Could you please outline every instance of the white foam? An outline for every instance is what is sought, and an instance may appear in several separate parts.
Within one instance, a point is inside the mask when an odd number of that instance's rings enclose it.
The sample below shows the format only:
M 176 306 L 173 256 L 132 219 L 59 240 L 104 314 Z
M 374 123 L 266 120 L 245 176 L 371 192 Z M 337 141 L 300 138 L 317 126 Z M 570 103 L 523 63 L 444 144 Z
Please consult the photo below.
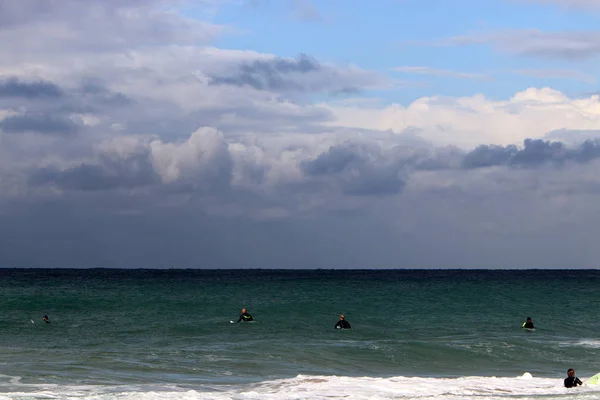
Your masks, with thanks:
M 559 346 L 564 347 L 571 347 L 576 346 L 574 347 L 596 348 L 600 348 L 600 340 L 586 339 L 582 339 L 580 340 L 559 342 Z
M 600 388 L 582 387 L 567 389 L 562 386 L 563 378 L 536 378 L 527 373 L 517 377 L 483 377 L 441 378 L 397 377 L 386 378 L 300 375 L 290 379 L 281 379 L 252 384 L 199 386 L 195 388 L 183 388 L 170 385 L 136 386 L 75 386 L 53 385 L 21 385 L 10 388 L 5 385 L 0 386 L 0 400 L 31 399 L 65 399 L 116 400 L 120 399 L 135 400 L 150 399 L 154 400 L 197 399 L 259 399 L 263 400 L 278 399 L 284 400 L 299 399 L 329 400 L 337 398 L 375 400 L 391 399 L 418 400 L 424 399 L 455 400 L 471 399 L 475 397 L 479 400 L 491 400 L 519 398 L 521 400 L 551 397 L 555 400 L 573 398 L 573 394 L 578 393 L 577 400 L 600 398 Z

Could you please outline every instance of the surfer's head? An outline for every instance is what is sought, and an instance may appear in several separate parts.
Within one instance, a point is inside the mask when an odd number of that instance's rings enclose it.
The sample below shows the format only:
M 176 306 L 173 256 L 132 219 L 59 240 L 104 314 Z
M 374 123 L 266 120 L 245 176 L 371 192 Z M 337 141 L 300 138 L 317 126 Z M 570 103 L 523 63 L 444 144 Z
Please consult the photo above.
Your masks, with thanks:
M 340 315 L 340 319 L 343 320 L 345 319 L 345 316 L 344 315 Z
M 245 309 L 247 308 L 242 308 L 241 313 L 244 314 L 245 314 L 247 310 Z
M 575 374 L 575 370 L 571 368 L 567 371 L 568 376 L 574 376 Z
M 527 319 L 527 322 L 531 322 L 531 317 L 527 317 L 526 321 Z

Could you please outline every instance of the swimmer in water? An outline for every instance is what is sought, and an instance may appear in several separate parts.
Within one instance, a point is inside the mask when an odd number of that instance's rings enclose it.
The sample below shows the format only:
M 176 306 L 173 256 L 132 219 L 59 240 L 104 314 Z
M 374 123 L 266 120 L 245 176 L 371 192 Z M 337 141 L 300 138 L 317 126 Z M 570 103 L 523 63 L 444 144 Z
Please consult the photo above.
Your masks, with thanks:
M 351 327 L 351 326 L 348 321 L 345 320 L 345 316 L 344 315 L 340 315 L 340 318 L 338 322 L 334 325 L 334 329 L 350 329 Z
M 246 308 L 244 308 L 241 310 L 241 314 L 237 322 L 239 322 L 238 323 L 242 321 L 246 322 L 253 321 L 253 317 L 247 312 Z
M 568 376 L 564 381 L 564 385 L 566 388 L 570 388 L 575 387 L 579 385 L 582 385 L 582 381 L 578 379 L 575 375 L 575 370 L 571 368 L 567 371 Z
M 531 317 L 527 317 L 526 322 L 523 323 L 522 328 L 530 329 L 534 329 L 534 326 Z

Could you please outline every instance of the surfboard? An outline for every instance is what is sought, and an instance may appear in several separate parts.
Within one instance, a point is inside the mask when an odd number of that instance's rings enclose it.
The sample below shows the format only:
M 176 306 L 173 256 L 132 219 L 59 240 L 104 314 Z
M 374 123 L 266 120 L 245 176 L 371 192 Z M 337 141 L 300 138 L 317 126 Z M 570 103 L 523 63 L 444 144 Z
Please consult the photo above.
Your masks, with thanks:
M 523 326 L 522 330 L 523 329 L 530 332 L 533 332 L 537 329 L 533 328 L 524 328 Z
M 600 373 L 597 374 L 585 380 L 584 384 L 587 385 L 599 385 L 600 383 Z

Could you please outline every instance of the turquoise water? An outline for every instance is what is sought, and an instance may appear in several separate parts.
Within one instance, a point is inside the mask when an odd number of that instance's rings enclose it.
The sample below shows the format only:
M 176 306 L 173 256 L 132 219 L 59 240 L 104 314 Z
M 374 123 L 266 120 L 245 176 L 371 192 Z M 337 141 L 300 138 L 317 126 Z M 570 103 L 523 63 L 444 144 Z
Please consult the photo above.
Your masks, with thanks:
M 528 371 L 537 379 L 547 379 L 559 388 L 567 368 L 574 367 L 581 378 L 600 372 L 600 295 L 600 271 L 452 271 L 436 270 L 359 271 L 201 270 L 24 270 L 0 269 L 0 375 L 0 391 L 10 398 L 52 394 L 56 387 L 69 388 L 62 398 L 81 397 L 81 387 L 103 388 L 114 394 L 116 387 L 138 393 L 160 390 L 192 391 L 200 396 L 237 393 L 265 382 L 307 379 L 300 387 L 316 389 L 316 383 L 305 377 L 347 377 L 360 386 L 358 379 L 375 378 L 391 387 L 394 377 L 418 378 L 425 388 L 428 381 L 469 377 L 499 377 L 514 378 Z M 257 322 L 234 324 L 242 307 L 247 307 Z M 340 313 L 345 314 L 353 329 L 340 331 L 332 329 Z M 535 333 L 519 329 L 526 316 L 531 316 L 536 326 Z M 43 324 L 41 315 L 48 314 L 52 324 Z

